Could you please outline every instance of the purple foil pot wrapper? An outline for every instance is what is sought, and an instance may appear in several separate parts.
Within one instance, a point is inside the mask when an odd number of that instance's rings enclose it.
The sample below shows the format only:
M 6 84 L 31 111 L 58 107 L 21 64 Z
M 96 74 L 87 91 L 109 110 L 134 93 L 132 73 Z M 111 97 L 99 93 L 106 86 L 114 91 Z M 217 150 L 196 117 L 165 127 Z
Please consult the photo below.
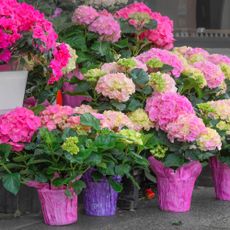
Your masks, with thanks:
M 202 164 L 198 161 L 192 161 L 188 163 L 183 165 L 176 170 L 171 169 L 164 166 L 163 163 L 157 160 L 152 156 L 148 158 L 150 163 L 150 167 L 155 174 L 157 178 L 158 204 L 161 210 L 165 211 L 176 212 L 186 212 L 190 210 L 191 204 L 192 194 L 194 187 L 195 182 L 202 170 Z
M 90 170 L 84 174 L 83 179 L 84 180 L 86 184 L 86 188 L 83 193 L 83 197 L 85 213 L 88 215 L 93 216 L 112 216 L 116 214 L 117 205 L 118 193 L 115 191 L 113 189 L 106 178 L 102 178 L 99 182 L 94 182 L 91 177 L 93 170 Z M 118 176 L 114 177 L 114 179 L 118 182 L 122 181 L 120 176 Z
M 88 102 L 91 100 L 88 97 L 84 96 L 72 96 L 64 93 L 63 96 L 63 105 L 65 105 L 70 106 L 74 108 L 80 106 L 84 101 Z M 84 77 L 80 71 L 78 70 L 80 69 L 77 69 L 67 75 L 67 78 L 70 79 L 74 76 L 76 76 L 79 80 L 83 80 L 84 78 Z M 63 86 L 63 92 L 68 91 L 72 92 L 73 91 L 74 91 L 77 86 L 78 85 L 71 84 L 67 82 L 65 82 Z
M 215 190 L 216 198 L 220 200 L 230 201 L 230 168 L 228 165 L 221 162 L 216 158 L 218 157 L 212 157 L 209 162 L 209 164 L 212 170 L 212 176 Z

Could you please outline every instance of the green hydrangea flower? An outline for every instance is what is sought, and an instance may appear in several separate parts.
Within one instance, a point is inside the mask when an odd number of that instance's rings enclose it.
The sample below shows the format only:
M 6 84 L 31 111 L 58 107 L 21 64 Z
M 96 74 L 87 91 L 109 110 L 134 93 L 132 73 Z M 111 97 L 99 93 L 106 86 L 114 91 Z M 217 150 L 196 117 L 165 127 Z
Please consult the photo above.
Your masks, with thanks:
M 223 63 L 219 65 L 221 66 L 220 67 L 225 76 L 226 79 L 230 80 L 230 66 L 228 64 L 224 63 Z
M 118 66 L 119 65 L 126 68 L 127 69 L 132 69 L 136 67 L 136 63 L 134 59 L 130 58 L 124 58 L 117 61 Z
M 150 22 L 151 18 L 149 14 L 142 12 L 136 12 L 138 13 L 134 13 L 130 15 L 129 16 L 130 19 L 134 19 L 137 23 L 143 25 Z
M 79 150 L 80 150 L 78 146 L 77 145 L 78 141 L 79 143 L 78 137 L 74 136 L 76 137 L 70 137 L 66 138 L 65 142 L 63 143 L 61 147 L 62 147 L 62 149 L 68 152 L 73 155 L 74 155 L 78 154 Z
M 160 159 L 164 158 L 166 153 L 168 150 L 168 148 L 164 146 L 160 145 L 157 145 L 156 148 L 155 148 L 151 150 L 150 151 L 153 156 Z
M 154 58 L 152 59 L 147 62 L 147 66 L 151 68 L 162 68 L 164 64 L 158 59 L 156 58 Z
M 134 130 L 126 129 L 124 129 L 122 130 L 118 133 L 127 138 L 125 141 L 126 143 L 131 144 L 143 145 L 142 137 L 141 133 L 138 132 Z
M 156 72 L 158 73 L 151 73 L 150 76 L 149 81 L 149 85 L 157 92 L 163 92 L 166 86 L 166 83 L 160 72 Z
M 97 82 L 99 78 L 105 75 L 106 75 L 106 73 L 100 69 L 96 68 L 95 69 L 91 69 L 87 71 L 84 75 L 84 77 L 85 77 L 87 81 L 92 82 Z

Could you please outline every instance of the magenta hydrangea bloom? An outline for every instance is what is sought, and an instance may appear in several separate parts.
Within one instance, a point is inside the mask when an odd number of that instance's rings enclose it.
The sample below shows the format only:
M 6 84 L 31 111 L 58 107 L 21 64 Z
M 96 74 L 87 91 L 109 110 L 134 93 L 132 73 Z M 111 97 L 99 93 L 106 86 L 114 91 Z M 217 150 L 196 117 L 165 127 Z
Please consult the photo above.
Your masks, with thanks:
M 148 6 L 141 2 L 137 2 L 129 5 L 119 10 L 114 15 L 118 18 L 129 19 L 133 14 L 138 13 L 143 13 L 147 14 L 150 18 L 156 20 L 157 22 L 157 28 L 152 30 L 148 30 L 141 34 L 139 38 L 143 39 L 145 38 L 152 42 L 156 46 L 160 48 L 170 49 L 173 48 L 174 37 L 173 36 L 173 21 L 168 18 L 170 17 L 164 16 L 157 12 L 153 12 Z M 131 24 L 135 26 L 136 24 L 135 20 L 131 19 L 129 20 L 130 24 Z
M 110 15 L 103 15 L 103 14 L 98 17 L 97 17 L 95 21 L 91 22 L 93 23 L 89 25 L 88 30 L 92 32 L 96 33 L 100 35 L 100 39 L 104 41 L 112 42 L 112 43 L 116 42 L 120 39 L 121 35 L 121 33 L 120 24 Z
M 40 118 L 34 115 L 34 114 L 31 110 L 21 107 L 23 108 L 17 108 L 5 114 L 0 116 L 0 144 L 10 144 L 12 147 L 14 151 L 22 151 L 25 143 L 29 143 L 31 140 L 34 134 L 38 129 L 41 125 Z
M 223 82 L 225 78 L 224 74 L 221 70 L 219 66 L 216 65 L 211 62 L 207 61 L 200 61 L 202 62 L 197 62 L 193 64 L 193 66 L 201 71 L 204 75 L 207 82 L 208 87 L 211 89 L 219 87 Z
M 205 131 L 206 128 L 204 124 L 202 119 L 198 118 L 195 114 L 190 114 L 186 113 L 186 114 L 179 115 L 179 116 L 176 121 L 168 124 L 166 128 L 166 131 L 169 139 L 172 143 L 175 139 L 182 142 L 192 142 L 196 140 L 200 135 L 201 133 Z
M 166 92 L 168 93 L 159 94 L 155 94 L 147 99 L 146 103 L 146 107 L 145 109 L 147 112 L 151 121 L 154 122 L 156 127 L 161 129 L 165 131 L 168 124 L 176 121 L 180 115 L 188 113 L 191 114 L 195 114 L 195 112 L 191 103 L 185 96 L 182 96 L 175 92 Z
M 93 7 L 84 5 L 82 5 L 77 8 L 76 8 L 72 17 L 72 22 L 78 25 L 88 25 L 92 23 L 99 15 L 99 13 Z
M 144 63 L 146 63 L 150 60 L 153 59 L 157 59 L 161 61 L 163 63 L 169 65 L 173 67 L 172 73 L 175 77 L 179 77 L 183 70 L 183 64 L 179 58 L 174 54 L 169 51 L 155 48 L 153 48 L 141 54 L 136 57 L 136 59 Z

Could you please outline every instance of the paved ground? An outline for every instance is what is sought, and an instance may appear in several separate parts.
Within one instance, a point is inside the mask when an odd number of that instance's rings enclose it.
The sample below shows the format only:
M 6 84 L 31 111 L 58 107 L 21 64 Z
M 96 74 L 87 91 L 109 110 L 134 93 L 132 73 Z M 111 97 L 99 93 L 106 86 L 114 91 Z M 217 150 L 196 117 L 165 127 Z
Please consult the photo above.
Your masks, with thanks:
M 195 189 L 193 199 L 191 212 L 182 214 L 178 214 L 161 212 L 157 207 L 156 200 L 150 201 L 141 201 L 138 209 L 134 212 L 124 211 L 119 211 L 115 217 L 98 218 L 85 216 L 80 210 L 78 223 L 70 226 L 60 227 L 48 227 L 42 223 L 42 219 L 39 215 L 27 216 L 23 216 L 19 218 L 13 218 L 9 216 L 0 215 L 0 230 L 130 230 L 175 230 L 230 230 L 230 202 L 218 201 L 214 199 L 214 192 L 212 188 L 199 187 Z

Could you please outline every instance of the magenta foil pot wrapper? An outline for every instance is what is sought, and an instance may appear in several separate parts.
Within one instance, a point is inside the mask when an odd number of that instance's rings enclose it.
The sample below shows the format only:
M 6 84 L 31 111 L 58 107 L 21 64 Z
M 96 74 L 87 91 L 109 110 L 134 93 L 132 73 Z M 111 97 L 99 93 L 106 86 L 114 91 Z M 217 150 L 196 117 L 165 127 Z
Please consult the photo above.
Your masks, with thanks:
M 216 158 L 218 157 L 212 157 L 209 162 L 212 172 L 212 176 L 215 190 L 216 198 L 220 200 L 230 201 L 230 168 L 228 165 L 221 162 Z
M 77 86 L 76 84 L 71 84 L 67 82 L 65 82 L 62 89 L 64 93 L 63 93 L 63 105 L 70 106 L 74 108 L 80 106 L 83 102 L 87 102 L 91 100 L 88 97 L 84 96 L 74 96 L 67 94 L 65 94 L 65 92 L 73 92 Z M 70 79 L 74 76 L 76 76 L 79 80 L 83 80 L 84 78 L 82 74 L 79 70 L 80 69 L 77 69 L 67 75 L 67 78 Z
M 116 214 L 118 195 L 119 194 L 115 191 L 113 189 L 106 178 L 101 179 L 99 182 L 94 182 L 91 176 L 92 171 L 90 170 L 83 176 L 83 180 L 84 180 L 86 184 L 86 188 L 83 193 L 83 197 L 85 213 L 88 215 L 93 216 L 112 216 Z M 121 176 L 117 176 L 113 178 L 118 182 L 122 181 L 121 180 Z
M 188 163 L 183 165 L 176 170 L 171 169 L 164 166 L 163 163 L 157 160 L 152 156 L 148 158 L 150 163 L 150 167 L 155 174 L 157 178 L 157 182 L 158 202 L 159 208 L 164 211 L 177 212 L 186 212 L 190 210 L 193 190 L 194 188 L 195 182 L 202 170 L 202 164 L 198 161 L 192 161 Z

